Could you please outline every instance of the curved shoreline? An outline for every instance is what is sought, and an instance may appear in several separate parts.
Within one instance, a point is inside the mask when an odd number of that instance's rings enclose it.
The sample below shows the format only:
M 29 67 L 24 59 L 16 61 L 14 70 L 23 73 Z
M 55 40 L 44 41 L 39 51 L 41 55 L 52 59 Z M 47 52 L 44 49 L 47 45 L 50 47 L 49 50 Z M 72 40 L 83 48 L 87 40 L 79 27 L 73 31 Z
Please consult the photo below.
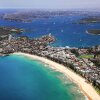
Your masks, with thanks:
M 89 32 L 88 31 L 87 29 L 86 32 L 87 34 L 96 35 L 100 35 L 100 34 L 97 34 Z
M 78 84 L 79 88 L 82 90 L 83 94 L 85 94 L 88 98 L 88 100 L 100 100 L 100 97 L 98 93 L 97 95 L 97 93 L 93 87 L 88 83 L 86 83 L 84 78 L 83 78 L 77 74 L 75 73 L 71 70 L 66 67 L 65 66 L 55 62 L 43 57 L 41 57 L 34 55 L 24 53 L 18 52 L 17 53 L 13 53 L 13 54 L 18 55 L 20 55 L 28 57 L 42 62 L 49 65 L 50 67 L 51 68 L 60 72 L 63 73 L 63 74 L 71 79 L 73 79 L 71 80 Z

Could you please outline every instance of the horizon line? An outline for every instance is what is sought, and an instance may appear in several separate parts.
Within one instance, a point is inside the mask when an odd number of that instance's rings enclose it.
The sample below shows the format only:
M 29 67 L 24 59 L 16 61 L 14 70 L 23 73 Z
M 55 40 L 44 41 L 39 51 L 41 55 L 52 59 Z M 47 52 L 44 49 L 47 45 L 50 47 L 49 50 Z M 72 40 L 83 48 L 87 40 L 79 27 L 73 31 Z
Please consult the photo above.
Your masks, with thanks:
M 66 11 L 70 10 L 77 11 L 99 11 L 100 9 L 100 8 L 47 8 L 49 9 L 43 8 L 28 8 L 24 7 L 26 8 L 22 7 L 18 8 L 20 7 L 16 8 L 18 7 L 14 8 L 16 7 L 4 7 L 6 8 L 0 7 L 0 10 L 8 10 L 6 9 L 11 10 L 25 10 L 23 9 L 30 10 L 37 10 L 50 11 L 50 10 L 53 11 Z
M 63 10 L 70 9 L 99 9 L 100 11 L 100 8 L 91 8 L 93 7 L 88 8 L 84 8 L 78 7 L 80 8 L 76 7 L 78 8 L 37 8 L 25 7 L 0 7 L 0 9 L 46 9 L 44 10 L 49 9 L 53 10 L 58 9 L 65 9 Z

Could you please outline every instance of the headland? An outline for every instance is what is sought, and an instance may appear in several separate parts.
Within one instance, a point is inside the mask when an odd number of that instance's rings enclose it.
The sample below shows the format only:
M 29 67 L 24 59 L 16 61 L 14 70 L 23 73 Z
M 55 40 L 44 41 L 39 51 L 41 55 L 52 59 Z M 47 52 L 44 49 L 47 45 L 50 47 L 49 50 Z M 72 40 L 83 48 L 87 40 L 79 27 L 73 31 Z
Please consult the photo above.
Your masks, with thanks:
M 100 29 L 89 29 L 91 30 L 88 30 L 85 32 L 96 35 L 100 35 Z

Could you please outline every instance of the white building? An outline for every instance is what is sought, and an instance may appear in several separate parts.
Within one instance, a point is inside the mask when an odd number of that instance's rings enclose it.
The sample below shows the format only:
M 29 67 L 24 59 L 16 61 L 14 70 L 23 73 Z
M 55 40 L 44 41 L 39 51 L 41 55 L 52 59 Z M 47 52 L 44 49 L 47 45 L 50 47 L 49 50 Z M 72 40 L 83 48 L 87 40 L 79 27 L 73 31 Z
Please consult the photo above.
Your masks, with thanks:
M 8 41 L 10 42 L 12 38 L 12 36 L 13 35 L 9 34 Z

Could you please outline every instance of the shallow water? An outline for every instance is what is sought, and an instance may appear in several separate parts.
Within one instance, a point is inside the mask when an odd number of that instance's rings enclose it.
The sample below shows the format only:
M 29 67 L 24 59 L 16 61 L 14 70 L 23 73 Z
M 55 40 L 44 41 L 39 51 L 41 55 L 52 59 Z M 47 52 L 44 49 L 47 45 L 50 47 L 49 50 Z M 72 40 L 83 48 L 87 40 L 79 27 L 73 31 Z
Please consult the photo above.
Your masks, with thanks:
M 35 60 L 29 59 L 23 56 L 19 56 L 13 55 L 12 56 L 4 57 L 0 57 L 0 100 L 85 100 L 85 98 L 81 92 L 80 91 L 76 84 L 75 84 L 67 78 L 64 75 L 49 68 L 48 65 L 46 65 L 41 62 Z

